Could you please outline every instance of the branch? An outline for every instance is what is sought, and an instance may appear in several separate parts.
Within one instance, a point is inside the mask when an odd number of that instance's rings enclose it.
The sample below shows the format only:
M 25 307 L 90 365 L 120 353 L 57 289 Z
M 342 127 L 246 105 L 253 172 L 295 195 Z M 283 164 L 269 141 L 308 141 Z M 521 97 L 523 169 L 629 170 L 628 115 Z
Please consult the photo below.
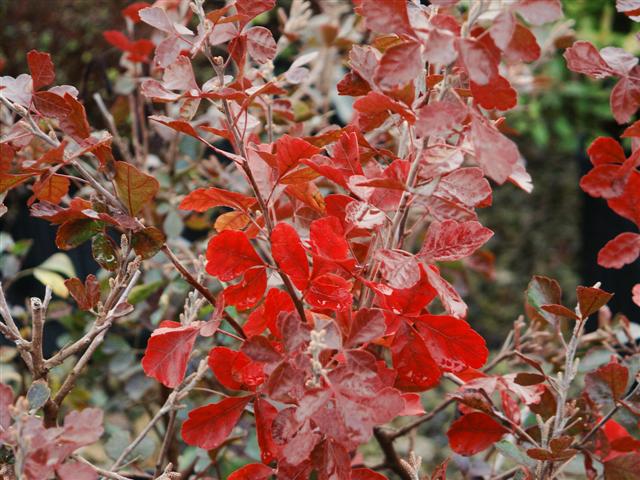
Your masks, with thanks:
M 117 317 L 117 311 L 120 306 L 125 303 L 132 288 L 136 284 L 141 272 L 136 269 L 131 275 L 127 285 L 121 293 L 114 306 L 107 313 L 104 322 L 100 324 L 100 330 L 90 343 L 88 347 L 67 376 L 53 399 L 53 404 L 50 408 L 48 415 L 56 414 L 62 402 L 75 385 L 75 381 L 94 353 L 104 340 L 106 333 Z
M 582 438 L 575 448 L 579 448 L 588 442 L 604 424 L 614 416 L 623 404 L 625 402 L 629 400 L 635 395 L 640 392 L 640 383 L 637 383 L 635 387 L 608 412 L 605 416 L 601 418 L 599 422 Z
M 124 462 L 126 458 L 146 436 L 160 419 L 167 413 L 177 408 L 177 403 L 189 393 L 206 372 L 208 368 L 207 360 L 205 357 L 200 363 L 197 370 L 184 380 L 180 386 L 170 393 L 163 405 L 145 427 L 138 435 L 123 451 L 111 467 L 111 471 L 116 471 Z
M 44 301 L 36 297 L 32 297 L 30 301 L 30 306 L 32 321 L 31 353 L 33 364 L 33 372 L 36 380 L 46 376 L 46 369 L 43 354 L 43 334 L 46 311 L 52 295 L 51 288 L 47 286 L 45 292 Z
M 414 480 L 413 477 L 406 469 L 403 465 L 393 445 L 393 437 L 388 433 L 379 427 L 374 427 L 374 435 L 384 454 L 386 466 L 395 473 L 403 480 Z

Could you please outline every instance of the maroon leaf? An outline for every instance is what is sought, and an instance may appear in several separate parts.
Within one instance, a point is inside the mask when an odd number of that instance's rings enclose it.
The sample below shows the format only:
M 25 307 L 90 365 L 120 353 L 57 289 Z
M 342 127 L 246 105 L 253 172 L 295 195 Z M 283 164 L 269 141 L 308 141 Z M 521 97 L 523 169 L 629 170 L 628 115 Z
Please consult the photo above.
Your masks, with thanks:
M 578 286 L 576 290 L 579 306 L 579 308 L 583 318 L 585 318 L 596 312 L 610 300 L 613 296 L 613 294 L 604 291 L 598 288 Z
M 84 311 L 89 310 L 96 306 L 100 298 L 100 287 L 95 275 L 91 274 L 86 277 L 84 285 L 78 278 L 67 279 L 64 283 L 71 295 L 77 303 L 79 308 Z
M 41 52 L 32 49 L 27 55 L 27 61 L 33 82 L 33 89 L 37 90 L 52 83 L 55 78 L 55 72 L 53 63 L 52 63 L 50 54 Z
M 271 61 L 275 57 L 276 51 L 276 43 L 270 30 L 264 27 L 257 26 L 255 27 L 251 27 L 247 32 L 247 47 L 249 55 L 257 62 L 261 64 Z

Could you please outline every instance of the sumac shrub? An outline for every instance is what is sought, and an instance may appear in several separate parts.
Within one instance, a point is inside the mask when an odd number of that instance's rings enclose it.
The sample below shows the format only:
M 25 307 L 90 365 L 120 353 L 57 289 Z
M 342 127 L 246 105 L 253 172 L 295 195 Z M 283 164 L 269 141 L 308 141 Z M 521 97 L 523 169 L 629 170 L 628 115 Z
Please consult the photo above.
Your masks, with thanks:
M 94 97 L 104 131 L 91 127 L 76 87 L 57 84 L 53 59 L 45 52 L 27 52 L 29 73 L 0 79 L 3 127 L 0 166 L 0 191 L 29 190 L 30 215 L 57 226 L 56 247 L 65 252 L 89 241 L 99 273 L 80 279 L 51 267 L 37 277 L 50 286 L 42 299 L 31 298 L 25 311 L 0 297 L 1 331 L 24 363 L 22 378 L 0 388 L 3 474 L 6 478 L 45 479 L 146 478 L 317 479 L 447 478 L 638 478 L 640 463 L 638 432 L 640 351 L 631 323 L 605 309 L 611 295 L 597 286 L 577 288 L 576 307 L 563 306 L 559 284 L 548 277 L 534 277 L 526 293 L 525 311 L 490 362 L 486 343 L 474 328 L 461 292 L 462 270 L 491 271 L 491 255 L 484 247 L 494 233 L 478 221 L 477 209 L 491 206 L 493 187 L 509 182 L 529 193 L 533 184 L 503 115 L 518 103 L 517 83 L 553 52 L 563 14 L 560 0 L 475 1 L 433 0 L 430 5 L 401 0 L 363 0 L 311 3 L 238 0 L 229 3 L 197 1 L 134 3 L 123 11 L 123 28 L 104 32 L 104 42 L 121 52 L 115 98 Z M 96 443 L 104 432 L 101 408 L 74 409 L 69 395 L 104 352 L 108 337 L 142 325 L 154 329 L 134 367 L 159 383 L 138 398 L 149 410 L 123 439 L 111 430 L 107 458 L 79 448 Z M 633 140 L 630 156 L 615 139 L 597 138 L 588 151 L 594 168 L 580 181 L 585 192 L 605 199 L 614 211 L 640 226 L 639 126 L 636 122 L 622 133 Z M 640 104 L 639 59 L 619 48 L 598 49 L 580 40 L 564 52 L 569 69 L 596 78 L 617 77 L 610 101 L 618 123 L 630 122 Z M 412 449 L 397 445 L 441 412 L 448 412 L 446 434 L 451 452 L 440 455 L 442 463 L 424 465 Z M 47 359 L 41 347 L 51 304 L 65 295 L 82 325 Z M 606 244 L 597 261 L 616 269 L 640 255 L 640 234 L 628 231 Z M 637 21 L 640 3 L 618 0 L 617 9 Z M 423 391 L 437 392 L 440 401 L 425 410 Z M 584 335 L 585 321 L 598 314 L 599 330 Z M 189 244 L 184 225 L 204 238 Z M 578 358 L 587 352 L 589 369 L 579 368 Z M 128 407 L 101 400 L 110 409 Z

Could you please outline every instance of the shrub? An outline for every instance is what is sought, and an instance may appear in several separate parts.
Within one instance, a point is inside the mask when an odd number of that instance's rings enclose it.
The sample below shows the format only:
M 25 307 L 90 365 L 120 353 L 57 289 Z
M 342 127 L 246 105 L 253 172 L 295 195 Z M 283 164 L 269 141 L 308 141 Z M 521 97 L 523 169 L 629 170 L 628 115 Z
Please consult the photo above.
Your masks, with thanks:
M 491 256 L 483 247 L 494 233 L 478 222 L 476 209 L 492 205 L 492 185 L 509 182 L 528 192 L 533 186 L 501 112 L 517 107 L 515 82 L 551 53 L 558 38 L 548 25 L 563 17 L 560 0 L 524 0 L 497 8 L 493 3 L 434 0 L 429 7 L 405 1 L 359 0 L 353 6 L 327 2 L 317 16 L 307 2 L 294 0 L 288 13 L 278 8 L 278 40 L 264 24 L 275 0 L 240 0 L 215 10 L 196 0 L 187 8 L 136 3 L 122 11 L 127 28 L 104 32 L 104 40 L 122 52 L 116 97 L 109 109 L 98 93 L 94 97 L 107 130 L 93 130 L 74 86 L 55 86 L 55 67 L 49 54 L 32 50 L 27 56 L 30 74 L 2 78 L 0 97 L 8 123 L 2 137 L 0 191 L 30 187 L 30 215 L 57 226 L 56 246 L 65 252 L 88 242 L 101 272 L 82 279 L 60 277 L 60 268 L 41 269 L 40 277 L 48 286 L 43 299 L 31 298 L 27 313 L 11 307 L 0 295 L 1 331 L 15 346 L 26 367 L 19 398 L 7 384 L 0 389 L 4 475 L 30 479 L 150 478 L 201 478 L 214 473 L 236 480 L 278 478 L 361 479 L 422 478 L 421 458 L 397 450 L 398 441 L 446 410 L 450 416 L 447 435 L 454 462 L 423 466 L 436 479 L 458 470 L 467 478 L 555 478 L 575 473 L 579 478 L 635 479 L 640 462 L 637 439 L 639 350 L 629 320 L 609 314 L 605 305 L 612 295 L 595 286 L 577 288 L 576 308 L 564 307 L 557 281 L 535 276 L 526 293 L 526 309 L 491 362 L 485 341 L 467 321 L 467 307 L 456 285 L 461 269 L 491 272 Z M 92 361 L 103 355 L 111 330 L 138 324 L 154 326 L 140 363 L 145 375 L 163 386 L 146 390 L 155 404 L 132 439 L 110 432 L 112 463 L 77 450 L 97 442 L 103 433 L 102 408 L 67 411 L 69 397 Z M 639 149 L 628 157 L 616 140 L 597 138 L 588 151 L 594 167 L 580 182 L 585 192 L 607 199 L 612 210 L 640 225 Z M 620 49 L 597 49 L 578 41 L 564 53 L 570 69 L 596 78 L 619 77 L 610 101 L 617 122 L 628 123 L 640 105 L 638 59 Z M 58 297 L 71 296 L 80 330 L 50 357 L 43 352 L 44 327 L 54 290 Z M 605 245 L 598 262 L 617 269 L 640 255 L 640 235 L 629 231 Z M 442 401 L 425 411 L 420 393 L 435 388 Z M 366 454 L 377 442 L 383 463 L 373 464 Z M 618 1 L 618 9 L 635 19 L 633 2 Z M 183 226 L 210 238 L 189 243 Z M 585 335 L 586 320 L 598 314 L 598 330 Z M 622 134 L 637 140 L 640 130 L 636 122 Z M 106 411 L 127 408 L 102 400 Z M 579 368 L 578 359 L 586 353 L 587 370 Z M 145 450 L 153 431 L 159 441 Z

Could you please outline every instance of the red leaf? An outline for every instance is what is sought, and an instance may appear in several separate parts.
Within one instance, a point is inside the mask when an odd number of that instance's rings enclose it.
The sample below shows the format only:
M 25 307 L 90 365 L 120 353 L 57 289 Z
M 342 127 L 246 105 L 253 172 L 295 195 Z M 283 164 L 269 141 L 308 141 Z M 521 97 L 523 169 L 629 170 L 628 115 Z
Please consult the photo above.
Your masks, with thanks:
M 63 118 L 59 118 L 59 122 L 61 130 L 78 142 L 81 142 L 90 136 L 90 128 L 86 117 L 86 113 L 83 105 L 69 93 L 65 93 L 64 99 L 69 109 L 69 113 Z
M 209 352 L 208 359 L 208 364 L 220 384 L 231 390 L 241 390 L 243 387 L 242 379 L 239 375 L 234 375 L 233 368 L 234 364 L 245 364 L 250 360 L 244 353 L 233 350 L 226 347 L 215 347 Z M 239 362 L 236 361 L 240 358 Z
M 632 299 L 636 305 L 640 306 L 640 284 L 636 284 L 632 289 Z
M 39 113 L 46 117 L 57 119 L 64 119 L 71 113 L 71 109 L 63 97 L 55 93 L 46 91 L 36 92 L 33 96 L 33 100 L 35 107 Z
M 33 83 L 33 91 L 37 90 L 52 83 L 55 78 L 55 72 L 53 63 L 52 63 L 50 54 L 41 52 L 32 49 L 27 55 L 27 60 Z
M 353 300 L 351 293 L 351 284 L 343 278 L 337 275 L 330 273 L 326 273 L 312 279 L 305 293 L 305 299 L 311 305 L 320 308 L 342 311 L 349 309 Z
M 260 335 L 267 327 L 278 337 L 280 337 L 280 333 L 277 328 L 276 322 L 280 312 L 290 312 L 294 310 L 294 305 L 290 296 L 284 291 L 272 288 L 268 293 L 264 303 L 252 312 L 243 328 L 247 336 Z
M 211 208 L 220 206 L 224 206 L 241 210 L 246 211 L 256 203 L 256 199 L 242 194 L 213 187 L 197 189 L 187 195 L 180 204 L 179 208 L 183 210 L 189 210 L 199 212 L 203 212 Z
M 70 181 L 68 177 L 56 174 L 48 176 L 43 180 L 40 180 L 33 185 L 34 196 L 39 200 L 44 200 L 57 205 L 68 192 L 70 184 Z
M 365 18 L 367 28 L 377 33 L 381 33 L 414 35 L 409 18 L 407 10 L 407 3 L 395 0 L 362 0 L 359 13 Z
M 413 41 L 409 41 L 392 46 L 385 51 L 380 61 L 375 73 L 375 82 L 384 90 L 390 90 L 397 87 L 401 87 L 412 81 L 418 77 L 424 68 L 424 64 L 421 54 L 421 47 L 419 43 Z
M 514 5 L 517 12 L 528 22 L 534 25 L 540 25 L 558 20 L 563 17 L 562 5 L 560 0 L 520 0 Z
M 222 281 L 229 281 L 239 276 L 252 267 L 260 266 L 264 266 L 264 263 L 251 244 L 247 236 L 244 232 L 231 230 L 225 230 L 211 239 L 208 244 L 206 255 L 207 259 L 206 269 L 208 273 Z
M 338 218 L 333 216 L 329 216 L 312 221 L 310 228 L 310 241 L 312 250 L 314 254 L 326 259 L 334 261 L 339 261 L 346 260 L 349 256 L 349 246 L 344 234 L 342 226 Z
M 122 15 L 129 18 L 135 23 L 139 23 L 141 20 L 139 15 L 139 11 L 144 8 L 152 6 L 146 2 L 134 2 L 125 8 L 121 10 Z
M 434 266 L 431 266 L 426 268 L 427 279 L 431 285 L 437 292 L 439 298 L 445 309 L 449 314 L 458 318 L 465 318 L 467 311 L 467 306 L 453 286 L 442 277 Z
M 472 412 L 461 417 L 452 424 L 447 433 L 452 450 L 461 455 L 470 456 L 482 451 L 488 448 L 501 439 L 509 431 L 485 413 L 477 412 Z
M 240 311 L 249 309 L 257 304 L 261 300 L 266 289 L 267 281 L 266 268 L 254 268 L 245 272 L 242 280 L 238 284 L 227 287 L 224 291 L 224 300 L 226 304 L 234 306 Z
M 609 164 L 623 164 L 626 160 L 625 152 L 619 142 L 612 138 L 608 137 L 598 137 L 592 142 L 587 151 L 589 157 L 591 162 L 594 166 Z
M 455 48 L 456 35 L 446 29 L 434 28 L 428 32 L 425 44 L 424 57 L 427 62 L 436 64 L 447 65 L 454 61 L 457 58 L 458 54 Z
M 263 464 L 248 464 L 235 471 L 228 476 L 226 480 L 266 480 L 271 477 L 274 473 L 273 469 Z
M 401 250 L 377 250 L 374 257 L 380 262 L 380 271 L 383 278 L 389 286 L 395 289 L 407 289 L 412 287 L 420 281 L 421 275 L 419 264 L 415 257 Z
M 532 62 L 536 60 L 540 57 L 541 49 L 537 42 L 536 38 L 531 31 L 522 25 L 516 24 L 515 30 L 510 42 L 504 52 L 506 59 L 516 62 L 520 61 L 525 62 Z
M 365 131 L 371 130 L 382 124 L 389 115 L 389 112 L 398 114 L 411 124 L 415 122 L 415 115 L 403 104 L 379 92 L 373 92 L 373 91 L 355 101 L 353 107 L 359 113 L 357 123 Z
M 1 194 L 23 183 L 33 176 L 32 174 L 16 174 L 0 173 L 0 194 Z
M 640 227 L 640 172 L 636 171 L 632 171 L 624 190 L 620 196 L 613 198 L 607 200 L 608 206 L 619 215 L 630 220 Z
M 482 226 L 479 222 L 471 221 L 460 223 L 454 220 L 446 220 L 442 222 L 436 221 L 432 222 L 427 231 L 423 245 L 418 255 L 422 260 L 428 263 L 432 263 L 438 261 L 454 261 L 471 255 L 479 248 L 487 242 L 493 235 L 492 231 Z
M 416 327 L 421 334 L 431 355 L 442 370 L 454 372 L 459 372 L 469 368 L 481 368 L 485 363 L 488 357 L 488 351 L 484 339 L 470 327 L 466 321 L 454 317 L 439 315 L 424 315 L 417 318 Z
M 365 343 L 373 341 L 383 336 L 386 330 L 386 324 L 384 316 L 381 310 L 364 308 L 356 313 L 352 320 L 349 330 L 349 333 L 345 345 L 353 348 Z
M 492 192 L 489 182 L 484 177 L 482 170 L 476 167 L 459 168 L 441 177 L 440 181 L 433 195 L 451 202 L 461 203 L 469 207 L 475 207 L 490 204 Z
M 583 318 L 585 318 L 596 312 L 610 300 L 613 296 L 613 294 L 604 291 L 598 288 L 590 287 L 578 286 L 576 290 L 579 308 Z
M 458 39 L 458 47 L 462 61 L 466 69 L 471 81 L 481 86 L 487 85 L 492 82 L 498 74 L 497 64 L 489 50 L 481 43 L 473 39 Z
M 182 436 L 186 444 L 197 446 L 206 450 L 212 450 L 218 447 L 224 442 L 231 432 L 242 414 L 246 406 L 253 397 L 251 396 L 245 396 L 243 397 L 232 397 L 226 398 L 219 402 L 194 409 L 189 412 L 189 418 L 183 423 L 182 430 Z
M 98 479 L 98 475 L 95 469 L 90 465 L 83 463 L 71 461 L 67 461 L 60 466 L 56 468 L 56 472 L 60 480 L 94 480 Z
M 477 103 L 484 108 L 489 109 L 496 109 L 504 111 L 513 108 L 517 105 L 517 91 L 511 85 L 507 79 L 499 75 L 497 75 L 493 82 L 483 86 L 477 84 L 472 81 L 470 84 L 472 94 Z
M 585 377 L 585 382 L 586 392 L 593 401 L 602 406 L 605 405 L 613 404 L 625 394 L 629 378 L 629 372 L 628 368 L 612 360 L 608 364 L 604 365 L 596 370 L 588 373 Z
M 354 468 L 351 472 L 351 480 L 387 480 L 387 477 L 379 473 L 367 468 Z
M 261 14 L 274 8 L 275 4 L 275 0 L 239 0 L 235 2 L 238 13 L 246 18 L 246 22 L 250 20 Z
M 307 287 L 309 276 L 309 267 L 306 254 L 296 230 L 291 225 L 284 223 L 279 223 L 273 230 L 271 234 L 272 256 L 282 271 L 287 275 L 298 289 L 303 290 Z
M 282 176 L 288 171 L 299 165 L 303 159 L 308 159 L 320 152 L 320 149 L 300 138 L 293 137 L 285 134 L 276 141 L 276 159 L 280 176 Z
M 624 168 L 618 165 L 610 164 L 596 166 L 580 179 L 580 185 L 581 189 L 593 197 L 601 197 L 607 199 L 618 197 L 622 195 L 628 181 L 631 172 L 629 168 Z
M 261 453 L 261 458 L 264 464 L 268 464 L 277 458 L 279 449 L 273 438 L 272 432 L 273 422 L 278 413 L 277 408 L 267 401 L 259 397 L 254 402 L 254 413 L 256 425 L 256 434 Z
M 573 71 L 587 75 L 593 78 L 604 78 L 612 75 L 613 71 L 597 50 L 591 43 L 584 41 L 578 41 L 565 51 L 564 57 L 567 62 L 567 68 Z
M 125 205 L 131 215 L 135 215 L 140 212 L 144 206 L 149 204 L 159 190 L 159 183 L 157 179 L 152 176 L 142 172 L 131 164 L 121 161 L 116 161 L 115 166 L 116 172 L 114 180 L 118 196 Z
M 506 49 L 510 42 L 514 33 L 516 26 L 516 20 L 514 14 L 510 11 L 505 9 L 495 18 L 489 30 L 489 34 L 497 47 L 502 50 Z
M 636 121 L 632 125 L 625 129 L 625 130 L 621 136 L 623 138 L 636 138 L 640 137 L 640 120 Z M 624 153 L 623 151 L 623 155 L 624 157 Z
M 500 184 L 504 183 L 512 173 L 520 155 L 517 147 L 515 143 L 500 133 L 493 124 L 488 123 L 485 119 L 477 115 L 474 115 L 472 121 L 471 135 L 475 153 L 475 159 L 487 176 Z
M 465 105 L 458 101 L 439 101 L 431 102 L 424 106 L 418 109 L 418 117 L 415 127 L 417 137 L 424 137 L 432 135 L 448 134 L 452 128 L 464 121 L 468 114 L 468 111 Z
M 602 248 L 598 254 L 598 264 L 607 268 L 621 268 L 625 265 L 634 262 L 640 255 L 640 234 L 630 232 L 626 232 L 620 234 L 610 241 Z
M 441 371 L 431 355 L 422 337 L 405 325 L 403 325 L 396 335 L 392 348 L 394 368 L 397 372 L 395 387 L 405 391 L 423 391 L 431 388 L 437 385 L 441 376 Z
M 256 26 L 257 27 L 252 27 L 246 32 L 247 38 L 247 49 L 250 56 L 257 62 L 261 64 L 271 61 L 275 57 L 276 51 L 276 43 L 270 30 L 264 27 Z
M 200 324 L 181 326 L 174 322 L 171 327 L 162 327 L 155 329 L 148 341 L 142 362 L 142 366 L 146 375 L 155 378 L 170 389 L 179 385 L 184 378 L 189 358 L 200 329 Z
M 628 122 L 636 112 L 640 106 L 640 83 L 638 80 L 624 76 L 618 81 L 612 90 L 610 98 L 610 104 L 613 115 L 618 124 L 624 124 Z M 634 73 L 640 69 L 635 68 Z

